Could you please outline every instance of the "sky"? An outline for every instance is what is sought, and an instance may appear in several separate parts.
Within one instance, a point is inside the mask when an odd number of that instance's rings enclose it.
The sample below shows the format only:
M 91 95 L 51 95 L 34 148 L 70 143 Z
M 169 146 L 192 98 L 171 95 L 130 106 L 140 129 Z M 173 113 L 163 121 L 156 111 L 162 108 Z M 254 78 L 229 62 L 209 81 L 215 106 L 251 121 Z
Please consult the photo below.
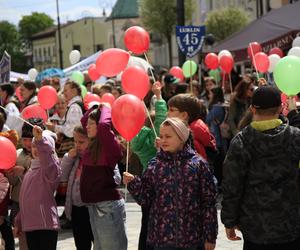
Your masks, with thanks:
M 0 0 L 0 21 L 5 20 L 18 26 L 18 22 L 21 20 L 22 16 L 29 15 L 33 12 L 41 12 L 46 14 L 52 17 L 56 23 L 57 19 L 56 0 Z M 110 14 L 112 8 L 116 1 L 117 0 L 58 0 L 59 5 L 60 19 L 60 23 L 66 23 L 67 21 L 76 20 L 85 17 L 89 16 L 98 17 L 102 16 L 103 10 L 104 8 L 106 11 L 106 15 Z

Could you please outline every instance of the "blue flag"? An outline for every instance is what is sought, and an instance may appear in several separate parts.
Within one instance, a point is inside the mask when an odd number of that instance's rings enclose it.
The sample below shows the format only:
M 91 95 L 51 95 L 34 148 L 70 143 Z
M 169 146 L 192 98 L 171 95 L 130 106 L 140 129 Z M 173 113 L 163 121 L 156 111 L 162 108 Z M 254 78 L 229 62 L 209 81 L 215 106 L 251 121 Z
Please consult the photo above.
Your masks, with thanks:
M 4 55 L 3 55 L 1 60 L 0 63 L 0 83 L 9 83 L 10 81 L 11 62 L 11 58 L 9 54 L 5 51 L 4 50 Z
M 182 52 L 189 57 L 192 57 L 196 55 L 201 49 L 204 40 L 205 32 L 205 26 L 176 26 L 176 40 L 179 47 Z

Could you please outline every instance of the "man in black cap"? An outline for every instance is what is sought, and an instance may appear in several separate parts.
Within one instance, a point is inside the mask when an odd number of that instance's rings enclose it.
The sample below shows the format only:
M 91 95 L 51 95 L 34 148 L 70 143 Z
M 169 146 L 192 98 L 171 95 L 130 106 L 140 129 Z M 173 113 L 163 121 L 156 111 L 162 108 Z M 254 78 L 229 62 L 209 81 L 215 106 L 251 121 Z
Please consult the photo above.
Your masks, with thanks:
M 253 122 L 233 138 L 224 163 L 224 177 L 222 185 L 223 195 L 221 218 L 226 230 L 227 238 L 231 240 L 237 240 L 241 239 L 236 234 L 236 229 L 241 230 L 244 240 L 244 250 L 272 250 L 281 249 L 298 250 L 300 245 L 300 182 L 299 171 L 300 149 L 300 130 L 285 123 L 278 117 L 282 110 L 280 93 L 276 88 L 269 86 L 261 86 L 254 92 L 252 102 Z

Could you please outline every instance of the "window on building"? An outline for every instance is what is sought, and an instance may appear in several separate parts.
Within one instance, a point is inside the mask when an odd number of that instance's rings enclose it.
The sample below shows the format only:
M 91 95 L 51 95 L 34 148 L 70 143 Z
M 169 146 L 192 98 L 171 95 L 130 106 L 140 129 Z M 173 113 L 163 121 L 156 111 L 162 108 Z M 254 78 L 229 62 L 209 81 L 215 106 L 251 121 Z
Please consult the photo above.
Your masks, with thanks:
M 39 48 L 39 57 L 43 56 L 42 55 L 42 50 L 43 49 Z
M 52 52 L 53 50 L 53 56 L 56 56 L 56 46 L 53 46 Z
M 73 50 L 77 50 L 80 51 L 80 45 L 73 45 Z
M 48 56 L 51 56 L 51 47 L 49 45 L 48 50 Z
M 43 48 L 43 56 L 47 56 L 47 49 L 45 48 Z
M 104 48 L 103 44 L 97 44 L 96 47 L 96 51 L 99 51 L 104 49 Z

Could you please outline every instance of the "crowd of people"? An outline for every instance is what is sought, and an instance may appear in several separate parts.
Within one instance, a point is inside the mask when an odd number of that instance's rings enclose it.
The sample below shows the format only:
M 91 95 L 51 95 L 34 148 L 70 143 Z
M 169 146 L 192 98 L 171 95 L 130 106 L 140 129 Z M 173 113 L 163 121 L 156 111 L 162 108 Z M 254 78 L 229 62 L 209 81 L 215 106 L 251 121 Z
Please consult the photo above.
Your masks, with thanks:
M 287 117 L 282 114 L 281 92 L 275 86 L 262 79 L 258 79 L 249 73 L 228 79 L 224 77 L 220 82 L 204 74 L 200 80 L 197 76 L 184 82 L 169 74 L 167 69 L 162 71 L 150 80 L 152 86 L 144 100 L 150 114 L 143 127 L 130 143 L 130 158 L 126 160 L 126 143 L 113 127 L 111 116 L 111 104 L 103 102 L 84 105 L 80 86 L 71 79 L 60 85 L 58 79 L 46 79 L 40 84 L 29 81 L 0 85 L 0 135 L 9 138 L 16 146 L 17 158 L 16 165 L 7 170 L 0 169 L 0 230 L 6 249 L 15 249 L 14 237 L 18 237 L 20 250 L 56 250 L 60 220 L 56 206 L 63 205 L 66 218 L 70 221 L 76 248 L 82 250 L 126 250 L 127 245 L 125 201 L 119 187 L 125 184 L 135 201 L 141 206 L 142 218 L 138 250 L 215 250 L 218 231 L 217 200 L 222 199 L 221 219 L 229 240 L 240 240 L 235 231 L 240 230 L 243 236 L 245 250 L 264 249 L 282 249 L 297 250 L 300 245 L 300 131 L 299 116 L 295 100 L 290 99 Z M 25 107 L 38 102 L 37 94 L 40 86 L 52 85 L 58 93 L 58 102 L 50 111 L 46 122 L 39 117 L 30 118 L 26 123 L 19 119 Z M 120 82 L 111 78 L 103 85 L 92 83 L 86 75 L 84 83 L 89 91 L 101 97 L 106 93 L 112 93 L 117 98 L 123 94 Z M 125 161 L 129 160 L 129 172 L 125 170 Z M 20 97 L 14 91 L 20 87 Z

